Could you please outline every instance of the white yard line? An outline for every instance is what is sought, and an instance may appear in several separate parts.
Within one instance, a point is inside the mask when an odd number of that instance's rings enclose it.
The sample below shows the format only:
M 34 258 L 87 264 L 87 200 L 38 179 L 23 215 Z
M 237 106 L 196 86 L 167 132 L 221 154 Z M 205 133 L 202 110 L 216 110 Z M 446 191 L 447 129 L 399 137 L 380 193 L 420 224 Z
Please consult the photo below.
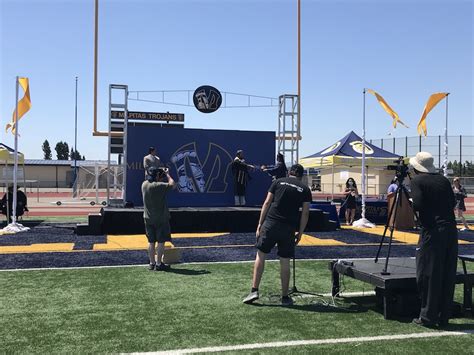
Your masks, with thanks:
M 264 343 L 242 344 L 238 345 L 214 347 L 196 348 L 180 349 L 167 351 L 155 352 L 131 353 L 133 354 L 160 355 L 183 354 L 219 352 L 229 351 L 248 350 L 271 348 L 293 347 L 297 346 L 318 345 L 333 344 L 356 343 L 371 342 L 393 340 L 417 339 L 428 338 L 434 338 L 450 336 L 462 336 L 474 333 L 471 329 L 466 331 L 448 332 L 449 331 L 416 333 L 378 336 L 368 337 L 336 338 L 332 339 L 320 339 L 276 342 Z
M 27 271 L 36 271 L 59 270 L 69 270 L 92 269 L 114 268 L 141 267 L 148 266 L 148 264 L 134 264 L 130 265 L 114 265 L 92 266 L 66 267 L 58 267 L 40 268 L 6 269 L 0 269 L 0 272 Z M 244 260 L 242 261 L 224 261 L 196 262 L 182 263 L 174 264 L 177 266 L 184 265 L 195 265 L 218 264 L 225 264 L 248 263 L 253 263 L 255 260 Z M 298 263 L 308 261 L 327 261 L 338 260 L 331 257 L 331 259 L 300 259 L 296 261 Z M 346 258 L 345 260 L 371 260 L 374 258 Z M 266 262 L 279 262 L 279 259 L 272 259 L 270 260 L 266 260 Z

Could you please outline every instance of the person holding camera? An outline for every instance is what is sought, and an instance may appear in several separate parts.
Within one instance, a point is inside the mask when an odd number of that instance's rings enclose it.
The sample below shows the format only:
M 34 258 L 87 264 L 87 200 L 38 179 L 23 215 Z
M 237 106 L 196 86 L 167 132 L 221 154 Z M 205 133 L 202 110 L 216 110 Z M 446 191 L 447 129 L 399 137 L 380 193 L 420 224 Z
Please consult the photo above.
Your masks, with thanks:
M 344 204 L 346 209 L 345 211 L 346 225 L 350 225 L 354 222 L 356 209 L 356 198 L 358 197 L 358 193 L 357 186 L 354 179 L 351 177 L 349 177 L 346 182 L 346 187 L 344 192 L 345 200 Z
M 147 179 L 142 183 L 142 191 L 144 206 L 144 219 L 146 234 L 149 244 L 148 248 L 149 260 L 149 270 L 164 271 L 168 270 L 170 266 L 163 263 L 165 244 L 166 241 L 171 241 L 171 235 L 169 219 L 170 219 L 166 196 L 168 192 L 176 187 L 175 181 L 171 177 L 167 168 L 163 168 L 149 167 Z
M 156 149 L 153 147 L 149 147 L 149 154 L 144 157 L 143 161 L 143 165 L 145 172 L 145 177 L 150 174 L 148 174 L 148 170 L 152 167 L 159 168 L 162 166 L 160 158 L 158 157 L 156 153 Z
M 458 218 L 460 218 L 462 223 L 464 227 L 460 229 L 460 231 L 464 231 L 469 230 L 469 227 L 463 214 L 466 210 L 464 199 L 468 196 L 467 195 L 465 188 L 460 184 L 460 180 L 458 176 L 453 179 L 453 191 L 456 199 L 455 210 L 457 213 Z
M 275 180 L 270 187 L 261 211 L 256 233 L 256 243 L 257 253 L 254 266 L 251 292 L 242 302 L 249 305 L 259 298 L 259 286 L 263 273 L 266 256 L 277 244 L 280 260 L 280 269 L 282 293 L 281 305 L 290 305 L 294 302 L 288 295 L 290 272 L 290 258 L 294 257 L 295 247 L 300 241 L 308 220 L 310 204 L 312 197 L 309 187 L 301 182 L 304 170 L 301 165 L 296 164 L 291 167 L 288 177 Z M 299 216 L 300 207 L 302 210 L 301 216 Z
M 437 173 L 433 163 L 433 156 L 427 152 L 418 152 L 415 157 L 410 158 L 410 164 L 415 174 L 411 181 L 411 194 L 413 205 L 413 209 L 419 213 L 419 221 L 421 225 L 420 237 L 416 251 L 416 272 L 417 284 L 421 299 L 421 308 L 419 316 L 412 321 L 416 324 L 426 326 L 431 326 L 435 325 L 446 326 L 449 320 L 454 293 L 458 251 L 458 233 L 454 214 L 455 198 L 449 179 Z

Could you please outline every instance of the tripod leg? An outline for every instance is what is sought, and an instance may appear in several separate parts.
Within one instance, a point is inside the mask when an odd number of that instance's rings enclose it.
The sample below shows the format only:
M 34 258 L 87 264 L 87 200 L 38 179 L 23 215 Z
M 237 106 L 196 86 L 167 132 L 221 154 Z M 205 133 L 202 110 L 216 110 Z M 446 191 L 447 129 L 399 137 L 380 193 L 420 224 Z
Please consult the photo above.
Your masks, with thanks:
M 296 271 L 295 260 L 295 256 L 293 256 L 292 266 L 293 270 L 293 286 L 291 290 L 292 294 L 294 292 L 297 292 L 296 283 Z
M 393 232 L 395 228 L 395 223 L 397 215 L 398 206 L 401 201 L 400 197 L 402 189 L 401 190 L 400 185 L 397 189 L 394 204 L 394 217 L 392 225 L 390 229 L 389 245 L 388 248 L 387 255 L 384 268 L 382 272 L 382 274 L 389 274 L 387 271 L 388 267 L 388 263 L 390 256 L 391 247 L 393 238 Z
M 389 228 L 392 217 L 393 214 L 396 201 L 395 200 L 391 207 L 390 206 L 389 212 L 387 217 L 387 221 L 385 225 L 383 234 L 381 238 L 376 256 L 374 262 L 377 263 L 380 254 L 381 248 L 383 244 L 386 234 L 388 228 Z M 398 187 L 397 190 L 398 192 Z

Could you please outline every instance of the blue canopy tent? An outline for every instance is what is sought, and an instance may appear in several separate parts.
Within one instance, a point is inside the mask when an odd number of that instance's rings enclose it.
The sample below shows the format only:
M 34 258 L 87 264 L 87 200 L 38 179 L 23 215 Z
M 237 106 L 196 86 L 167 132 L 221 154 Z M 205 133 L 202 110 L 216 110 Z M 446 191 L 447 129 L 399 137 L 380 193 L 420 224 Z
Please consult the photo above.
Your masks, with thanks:
M 303 158 L 298 161 L 305 169 L 314 168 L 329 167 L 333 165 L 347 165 L 352 166 L 361 164 L 362 156 L 362 139 L 354 132 L 352 131 L 335 143 L 319 152 Z M 399 155 L 389 152 L 367 142 L 366 143 L 366 165 L 370 167 L 393 165 L 395 160 L 399 159 Z
M 330 146 L 316 153 L 298 160 L 305 169 L 311 169 L 332 168 L 333 172 L 332 195 L 334 195 L 334 166 L 361 166 L 362 162 L 362 138 L 358 136 L 355 132 L 351 131 L 347 135 Z M 394 165 L 396 160 L 400 159 L 400 156 L 382 149 L 370 143 L 366 142 L 365 147 L 365 163 L 366 167 L 385 167 L 389 165 Z

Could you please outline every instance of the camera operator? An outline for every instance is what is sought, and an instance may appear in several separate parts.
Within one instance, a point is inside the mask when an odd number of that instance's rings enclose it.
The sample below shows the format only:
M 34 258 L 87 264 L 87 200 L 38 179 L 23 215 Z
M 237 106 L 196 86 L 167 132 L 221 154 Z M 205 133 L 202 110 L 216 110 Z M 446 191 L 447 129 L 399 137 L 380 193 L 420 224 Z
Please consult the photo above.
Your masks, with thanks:
M 175 188 L 175 182 L 169 173 L 168 169 L 164 168 L 149 167 L 147 179 L 142 183 L 142 191 L 144 206 L 144 219 L 146 234 L 149 244 L 148 250 L 149 258 L 149 270 L 164 271 L 168 270 L 171 266 L 163 264 L 163 259 L 166 241 L 171 241 L 171 236 L 169 220 L 170 216 L 167 204 L 166 195 L 168 191 Z
M 259 222 L 256 232 L 257 239 L 256 243 L 257 253 L 253 273 L 253 281 L 251 293 L 242 301 L 248 305 L 259 298 L 258 288 L 263 274 L 266 256 L 277 243 L 280 260 L 280 268 L 282 292 L 281 305 L 290 305 L 294 302 L 288 295 L 290 272 L 290 258 L 294 257 L 295 245 L 299 243 L 307 223 L 309 215 L 309 209 L 312 198 L 311 192 L 306 184 L 301 182 L 304 170 L 301 165 L 296 164 L 291 167 L 288 177 L 275 180 L 270 187 L 261 211 Z M 299 211 L 302 206 L 301 216 L 299 218 Z
M 448 324 L 454 293 L 457 264 L 458 242 L 456 224 L 453 209 L 455 205 L 454 194 L 449 181 L 443 176 L 437 173 L 433 163 L 433 158 L 431 154 L 426 152 L 420 152 L 410 159 L 410 164 L 416 174 L 411 181 L 411 191 L 414 210 L 419 211 L 419 220 L 422 226 L 416 254 L 416 263 L 417 283 L 421 299 L 421 309 L 419 317 L 412 320 L 416 325 L 431 326 L 435 325 L 444 326 Z

